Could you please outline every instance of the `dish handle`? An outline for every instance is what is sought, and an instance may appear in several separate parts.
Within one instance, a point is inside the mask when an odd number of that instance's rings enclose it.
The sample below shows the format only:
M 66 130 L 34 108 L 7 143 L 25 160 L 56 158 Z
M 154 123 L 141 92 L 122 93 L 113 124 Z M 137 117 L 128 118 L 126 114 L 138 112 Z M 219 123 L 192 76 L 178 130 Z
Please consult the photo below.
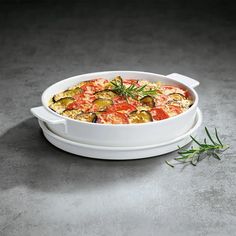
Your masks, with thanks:
M 166 75 L 167 77 L 175 80 L 184 84 L 189 87 L 194 88 L 198 86 L 199 86 L 200 82 L 196 80 L 186 76 L 176 73 L 171 73 L 173 74 Z
M 49 124 L 56 125 L 58 125 L 63 126 L 64 132 L 68 133 L 67 132 L 67 129 L 66 120 L 50 113 L 44 106 L 39 106 L 41 107 L 35 107 L 30 109 L 32 114 L 40 120 L 45 122 Z

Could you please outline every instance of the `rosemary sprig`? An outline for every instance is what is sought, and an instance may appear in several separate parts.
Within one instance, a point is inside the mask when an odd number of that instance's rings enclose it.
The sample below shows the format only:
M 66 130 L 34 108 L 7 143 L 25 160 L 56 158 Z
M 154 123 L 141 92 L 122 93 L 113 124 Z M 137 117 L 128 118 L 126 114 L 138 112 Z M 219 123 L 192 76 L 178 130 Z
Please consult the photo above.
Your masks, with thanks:
M 112 82 L 110 83 L 114 86 L 112 90 L 118 94 L 127 98 L 130 97 L 134 99 L 137 99 L 138 96 L 142 96 L 153 95 L 157 94 L 157 91 L 155 90 L 145 90 L 145 89 L 147 85 L 144 85 L 140 87 L 138 87 L 133 84 L 129 85 L 131 86 L 126 87 L 123 82 L 122 78 L 119 76 L 117 80 L 110 81 Z
M 179 163 L 188 163 L 194 165 L 192 166 L 196 166 L 199 161 L 203 160 L 206 156 L 212 157 L 218 160 L 221 160 L 220 156 L 223 152 L 229 148 L 229 145 L 224 145 L 220 139 L 218 135 L 217 129 L 215 128 L 215 141 L 212 137 L 206 126 L 205 131 L 207 135 L 207 136 L 211 143 L 207 143 L 207 139 L 205 138 L 203 143 L 202 144 L 199 140 L 198 142 L 194 137 L 190 136 L 192 140 L 199 147 L 191 147 L 190 149 L 186 149 L 178 147 L 179 149 L 178 154 L 181 156 L 173 159 Z M 166 164 L 172 167 L 175 165 L 166 160 Z

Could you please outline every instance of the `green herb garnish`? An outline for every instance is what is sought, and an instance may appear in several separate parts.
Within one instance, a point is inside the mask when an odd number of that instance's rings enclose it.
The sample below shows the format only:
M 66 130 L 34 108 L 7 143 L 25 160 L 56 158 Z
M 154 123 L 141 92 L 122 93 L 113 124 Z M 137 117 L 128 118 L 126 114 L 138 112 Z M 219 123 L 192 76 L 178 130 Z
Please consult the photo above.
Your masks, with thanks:
M 139 96 L 156 95 L 157 93 L 157 91 L 155 90 L 145 90 L 145 88 L 147 85 L 147 84 L 140 87 L 138 87 L 133 84 L 127 87 L 123 84 L 123 81 L 121 77 L 119 75 L 116 80 L 111 81 L 111 83 L 114 87 L 112 90 L 116 93 L 127 98 L 130 97 L 136 100 L 137 100 L 138 95 Z
M 205 130 L 208 137 L 211 143 L 209 144 L 205 138 L 203 143 L 197 141 L 194 137 L 190 136 L 193 141 L 199 147 L 193 148 L 195 147 L 191 147 L 190 149 L 179 148 L 178 155 L 179 153 L 180 157 L 173 159 L 179 163 L 188 163 L 194 165 L 192 166 L 196 166 L 198 162 L 202 160 L 206 157 L 212 157 L 218 160 L 221 160 L 220 156 L 223 152 L 229 148 L 229 145 L 227 145 L 223 144 L 218 135 L 217 129 L 215 127 L 215 139 L 217 140 L 214 140 L 206 127 L 205 126 Z M 165 161 L 168 166 L 174 167 L 174 164 L 170 163 L 169 161 Z

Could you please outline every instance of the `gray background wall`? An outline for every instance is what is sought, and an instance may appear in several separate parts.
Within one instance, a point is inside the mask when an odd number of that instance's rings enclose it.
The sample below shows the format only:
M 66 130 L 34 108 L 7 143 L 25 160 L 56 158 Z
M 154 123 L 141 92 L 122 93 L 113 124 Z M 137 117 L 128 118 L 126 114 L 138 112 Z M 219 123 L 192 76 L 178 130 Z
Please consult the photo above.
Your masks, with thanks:
M 235 110 L 236 68 L 236 44 L 235 11 L 233 1 L 170 1 L 145 1 L 117 2 L 99 1 L 90 2 L 82 1 L 0 1 L 0 10 L 0 166 L 0 235 L 189 235 L 235 235 L 236 228 L 235 149 L 236 114 Z M 104 70 L 140 70 L 166 74 L 178 72 L 199 80 L 201 84 L 198 90 L 200 97 L 200 107 L 204 116 L 204 123 L 198 133 L 199 139 L 204 137 L 203 126 L 217 127 L 227 143 L 231 143 L 231 148 L 220 162 L 210 159 L 199 164 L 197 168 L 191 167 L 171 169 L 163 162 L 177 156 L 176 152 L 150 159 L 135 161 L 99 161 L 71 155 L 56 149 L 45 140 L 36 121 L 29 112 L 29 108 L 40 105 L 40 95 L 49 85 L 67 77 L 83 73 Z

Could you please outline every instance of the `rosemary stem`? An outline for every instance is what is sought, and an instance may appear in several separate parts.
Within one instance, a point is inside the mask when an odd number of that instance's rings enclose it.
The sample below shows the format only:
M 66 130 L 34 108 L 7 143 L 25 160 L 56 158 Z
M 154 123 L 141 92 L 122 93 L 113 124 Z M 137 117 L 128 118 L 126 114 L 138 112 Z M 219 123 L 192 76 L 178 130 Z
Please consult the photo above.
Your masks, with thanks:
M 195 148 L 193 147 L 189 148 L 191 149 L 186 149 L 178 147 L 179 148 L 179 152 L 177 153 L 181 156 L 173 159 L 181 163 L 189 163 L 195 166 L 196 166 L 196 164 L 207 156 L 211 156 L 215 158 L 216 159 L 221 160 L 220 156 L 219 154 L 225 151 L 229 148 L 229 145 L 224 145 L 219 138 L 217 130 L 215 128 L 215 137 L 216 139 L 219 143 L 216 142 L 212 137 L 210 133 L 206 127 L 205 126 L 205 131 L 209 140 L 210 140 L 212 144 L 208 144 L 206 138 L 204 138 L 204 142 L 202 143 L 198 141 L 194 138 L 190 136 L 195 143 L 195 144 L 199 146 Z M 204 153 L 208 155 L 202 157 L 202 158 L 199 157 Z M 166 162 L 169 166 L 173 166 L 171 163 L 166 161 Z

